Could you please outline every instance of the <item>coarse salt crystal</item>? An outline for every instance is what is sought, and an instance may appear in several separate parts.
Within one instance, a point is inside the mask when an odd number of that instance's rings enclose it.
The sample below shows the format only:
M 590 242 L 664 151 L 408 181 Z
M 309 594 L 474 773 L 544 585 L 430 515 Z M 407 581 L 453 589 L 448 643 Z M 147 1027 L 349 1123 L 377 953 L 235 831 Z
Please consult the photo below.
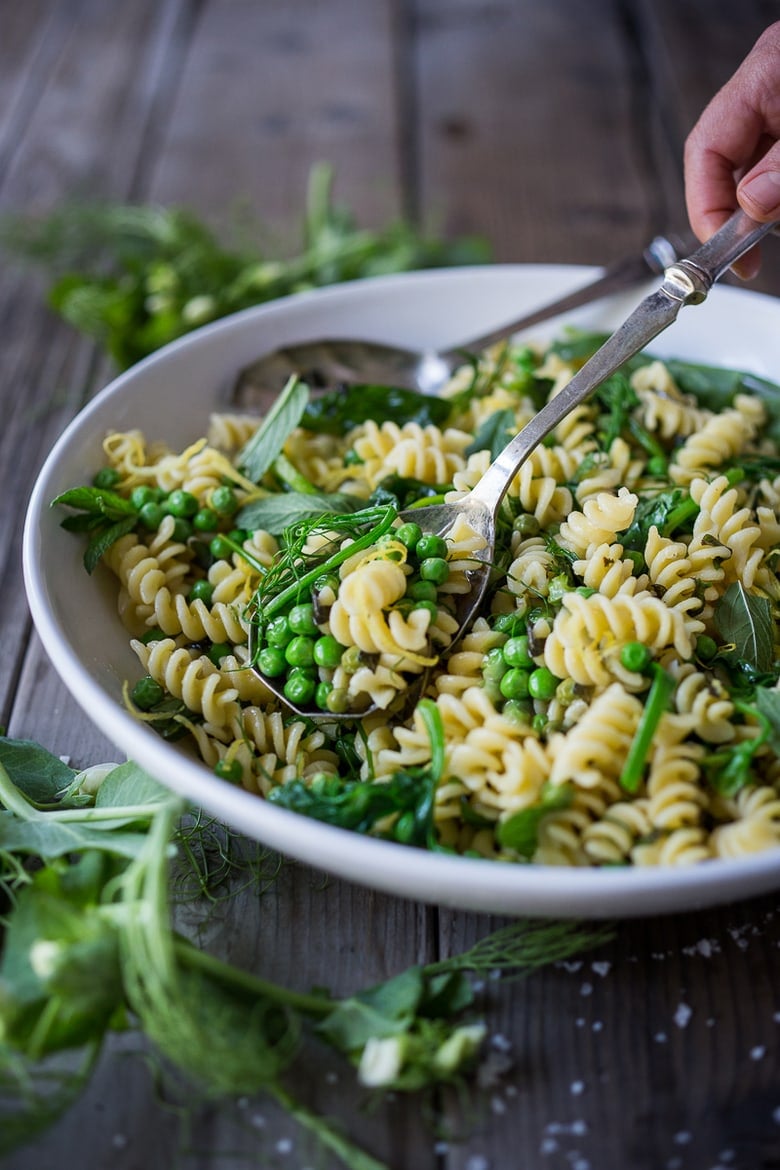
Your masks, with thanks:
M 759 1045 L 753 1047 L 750 1051 L 750 1058 L 755 1061 L 761 1060 L 765 1056 L 766 1052 L 765 1046 Z
M 680 1003 L 675 1012 L 674 1021 L 678 1028 L 683 1028 L 687 1026 L 692 1016 L 692 1008 L 688 1005 L 684 1003 Z
M 611 963 L 607 961 L 598 961 L 592 963 L 591 966 L 592 970 L 601 977 L 605 977 L 611 968 Z

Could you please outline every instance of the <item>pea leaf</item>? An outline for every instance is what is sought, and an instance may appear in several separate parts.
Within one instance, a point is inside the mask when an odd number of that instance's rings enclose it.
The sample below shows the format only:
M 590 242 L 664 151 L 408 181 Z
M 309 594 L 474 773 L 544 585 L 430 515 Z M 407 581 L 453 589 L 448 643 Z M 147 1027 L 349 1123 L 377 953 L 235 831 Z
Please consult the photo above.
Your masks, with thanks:
M 715 623 L 724 641 L 735 648 L 723 656 L 729 661 L 742 663 L 759 672 L 771 670 L 774 654 L 774 634 L 771 607 L 768 599 L 748 593 L 741 582 L 734 582 L 726 591 L 716 608 L 714 616 Z
M 95 808 L 124 807 L 138 805 L 160 804 L 170 798 L 170 792 L 132 760 L 114 767 L 103 781 L 96 794 Z
M 35 742 L 1 737 L 0 742 L 0 764 L 6 771 L 9 777 L 28 799 L 37 803 L 54 802 L 59 794 L 67 788 L 75 775 L 74 770 L 59 758 Z
M 515 414 L 510 408 L 497 410 L 487 417 L 478 429 L 473 440 L 466 448 L 464 452 L 467 456 L 486 449 L 490 452 L 491 461 L 497 457 L 517 430 Z
M 275 461 L 292 431 L 299 425 L 309 400 L 309 387 L 293 375 L 277 398 L 261 425 L 237 456 L 237 464 L 245 476 L 254 482 L 258 482 Z
M 348 514 L 358 511 L 365 506 L 366 501 L 343 493 L 308 493 L 291 492 L 272 495 L 253 501 L 242 508 L 234 518 L 239 526 L 252 530 L 262 529 L 276 536 L 281 535 L 285 529 L 299 521 L 332 514 Z

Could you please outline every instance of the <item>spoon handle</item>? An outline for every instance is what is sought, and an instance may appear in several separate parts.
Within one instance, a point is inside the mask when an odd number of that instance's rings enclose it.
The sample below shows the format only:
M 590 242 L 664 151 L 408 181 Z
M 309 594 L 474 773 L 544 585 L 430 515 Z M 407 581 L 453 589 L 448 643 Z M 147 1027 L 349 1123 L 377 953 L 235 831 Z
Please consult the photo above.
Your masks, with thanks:
M 620 292 L 663 272 L 678 257 L 679 241 L 660 236 L 655 238 L 642 254 L 622 258 L 605 268 L 601 275 L 555 300 L 529 312 L 517 319 L 441 353 L 439 356 L 454 366 L 462 361 L 464 353 L 478 353 L 514 334 L 598 300 Z
M 661 287 L 642 301 L 626 320 L 582 367 L 556 397 L 549 401 L 508 444 L 486 471 L 467 499 L 484 505 L 496 512 L 514 476 L 530 453 L 555 426 L 625 362 L 639 351 L 675 320 L 682 305 L 702 303 L 712 286 L 729 267 L 777 225 L 773 223 L 759 224 L 738 210 L 713 237 L 688 257 L 666 269 Z

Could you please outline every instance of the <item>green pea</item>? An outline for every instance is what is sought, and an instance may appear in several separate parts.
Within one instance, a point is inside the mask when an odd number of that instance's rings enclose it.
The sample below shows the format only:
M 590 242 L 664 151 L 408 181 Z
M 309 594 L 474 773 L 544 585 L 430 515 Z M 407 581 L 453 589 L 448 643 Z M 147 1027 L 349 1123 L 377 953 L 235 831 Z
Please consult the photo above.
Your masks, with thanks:
M 349 698 L 347 688 L 334 688 L 328 693 L 326 705 L 329 712 L 336 714 L 343 714 L 348 710 L 349 704 Z
M 268 643 L 274 646 L 283 647 L 287 646 L 294 636 L 286 615 L 281 614 L 270 621 L 265 631 L 265 636 Z
M 508 634 L 511 637 L 520 636 L 526 627 L 526 608 L 523 604 L 523 607 L 511 613 L 496 615 L 491 621 L 492 627 L 496 631 Z
M 183 517 L 175 517 L 172 533 L 172 539 L 181 543 L 185 543 L 191 536 L 193 531 L 191 522 Z
M 654 455 L 648 460 L 647 469 L 649 474 L 653 476 L 666 476 L 668 469 L 668 463 L 666 458 L 661 455 Z
M 392 535 L 408 549 L 411 551 L 415 550 L 422 536 L 422 530 L 419 525 L 413 522 L 407 522 L 395 529 Z
M 196 582 L 189 591 L 188 598 L 189 602 L 199 601 L 203 602 L 206 606 L 210 606 L 212 602 L 213 592 L 213 587 L 207 580 L 203 579 Z
M 292 607 L 288 614 L 289 625 L 294 634 L 316 636 L 319 632 L 314 616 L 314 606 L 310 603 L 302 603 Z
M 419 539 L 416 545 L 415 550 L 417 556 L 422 561 L 429 558 L 446 558 L 447 552 L 448 551 L 446 541 L 442 537 L 432 534 L 423 534 Z
M 407 810 L 398 817 L 393 827 L 392 834 L 395 840 L 404 843 L 410 843 L 414 838 L 416 827 L 415 813 L 411 810 Z
M 517 723 L 521 723 L 528 724 L 532 718 L 533 712 L 529 703 L 521 699 L 510 699 L 503 705 L 502 714 L 506 717 Z
M 313 585 L 315 592 L 319 593 L 326 589 L 330 589 L 334 594 L 337 593 L 340 583 L 339 578 L 335 573 L 323 574 L 316 578 Z
M 268 677 L 276 677 L 284 673 L 287 668 L 287 664 L 284 653 L 279 647 L 273 646 L 266 646 L 261 650 L 257 656 L 257 666 L 260 671 Z
M 235 783 L 239 782 L 242 777 L 242 768 L 239 760 L 235 759 L 228 761 L 226 758 L 218 761 L 214 768 L 215 774 L 222 779 Z
M 493 647 L 485 656 L 482 666 L 482 672 L 483 676 L 486 681 L 495 681 L 497 684 L 509 668 L 504 656 L 501 647 Z
M 205 507 L 198 510 L 193 517 L 192 522 L 195 529 L 202 532 L 211 532 L 215 531 L 219 523 L 219 517 L 213 509 Z
M 516 517 L 513 523 L 513 530 L 523 537 L 537 536 L 540 530 L 540 525 L 536 517 L 530 514 L 523 513 Z
M 548 719 L 546 715 L 542 713 L 537 713 L 532 720 L 532 729 L 536 732 L 541 734 L 548 728 Z
M 223 516 L 232 516 L 238 509 L 238 500 L 235 492 L 233 488 L 227 485 L 221 485 L 212 491 L 209 501 L 210 506 L 214 511 Z
M 337 667 L 340 663 L 345 649 L 332 635 L 325 635 L 320 637 L 314 642 L 313 653 L 314 662 L 319 666 L 330 669 Z
M 711 661 L 718 654 L 718 646 L 714 639 L 707 635 L 699 635 L 696 641 L 696 653 L 701 660 L 707 662 Z
M 199 506 L 197 498 L 191 493 L 182 489 L 176 489 L 170 493 L 165 502 L 165 507 L 170 515 L 186 518 L 193 517 L 198 510 Z
M 209 544 L 209 549 L 212 556 L 215 560 L 224 560 L 229 559 L 233 551 L 231 547 L 223 537 L 218 535 L 212 538 Z
M 342 656 L 341 665 L 347 674 L 353 674 L 362 666 L 363 662 L 362 654 L 358 646 L 352 645 L 345 650 Z
M 503 656 L 508 665 L 512 667 L 522 667 L 528 669 L 533 669 L 534 663 L 529 651 L 529 640 L 527 635 L 511 636 L 503 647 Z
M 106 466 L 99 469 L 93 477 L 92 483 L 96 488 L 110 489 L 115 488 L 121 479 L 121 475 L 118 469 L 110 466 Z
M 529 695 L 535 699 L 548 700 L 554 697 L 559 680 L 547 667 L 539 667 L 530 673 L 528 680 Z
M 622 666 L 629 671 L 641 673 L 647 669 L 653 657 L 651 650 L 641 642 L 633 641 L 623 645 L 620 652 L 620 661 Z
M 229 531 L 228 536 L 232 541 L 240 546 L 247 540 L 250 535 L 248 530 L 241 528 L 234 528 Z
M 427 580 L 419 580 L 411 583 L 407 588 L 407 596 L 417 601 L 436 601 L 438 591 L 434 582 Z
M 287 662 L 291 667 L 308 667 L 314 665 L 314 639 L 301 635 L 294 635 L 283 651 Z
M 283 688 L 284 695 L 290 702 L 300 706 L 310 703 L 314 697 L 317 685 L 314 679 L 303 674 L 289 676 Z
M 326 681 L 322 681 L 316 687 L 314 699 L 317 707 L 321 710 L 328 710 L 328 698 L 333 689 L 333 683 Z
M 134 685 L 131 694 L 132 702 L 141 710 L 148 711 L 154 708 L 165 696 L 165 690 L 159 683 L 150 676 L 145 676 Z
M 413 607 L 416 610 L 427 610 L 431 616 L 431 622 L 434 622 L 438 616 L 439 608 L 435 601 L 423 600 L 416 601 Z
M 207 653 L 208 659 L 218 666 L 222 659 L 233 653 L 233 647 L 228 643 L 213 643 Z
M 430 581 L 437 585 L 441 585 L 448 579 L 450 572 L 449 565 L 445 558 L 437 557 L 428 557 L 421 561 L 419 570 L 421 578 L 426 581 Z
M 512 700 L 526 698 L 530 692 L 530 677 L 528 672 L 517 667 L 512 667 L 500 678 L 499 688 L 504 698 Z
M 148 485 L 137 485 L 131 490 L 129 498 L 131 505 L 139 511 L 146 504 L 152 502 L 159 502 L 161 495 L 160 490 Z
M 345 453 L 343 460 L 345 466 L 361 465 L 364 463 L 364 459 L 352 448 Z
M 165 515 L 165 512 L 162 505 L 158 502 L 150 501 L 142 506 L 139 511 L 139 520 L 142 525 L 150 531 L 154 531 L 158 529 Z

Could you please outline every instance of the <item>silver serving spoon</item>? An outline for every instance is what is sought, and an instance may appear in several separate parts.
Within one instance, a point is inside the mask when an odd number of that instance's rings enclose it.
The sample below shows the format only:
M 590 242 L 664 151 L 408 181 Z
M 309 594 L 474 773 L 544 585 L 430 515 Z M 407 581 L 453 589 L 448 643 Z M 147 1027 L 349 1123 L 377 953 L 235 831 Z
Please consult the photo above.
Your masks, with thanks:
M 602 298 L 630 288 L 653 274 L 660 275 L 687 245 L 676 239 L 659 236 L 652 240 L 641 256 L 628 257 L 606 268 L 598 278 L 550 303 L 485 334 L 444 351 L 415 351 L 368 341 L 349 339 L 325 339 L 287 346 L 263 356 L 241 371 L 231 393 L 231 404 L 246 408 L 267 402 L 268 391 L 279 392 L 293 372 L 313 388 L 330 388 L 349 383 L 388 385 L 435 395 L 470 354 L 477 354 L 520 331 Z
M 400 521 L 415 521 L 425 533 L 446 536 L 457 520 L 463 520 L 484 539 L 484 547 L 474 554 L 474 567 L 468 571 L 470 590 L 458 598 L 456 616 L 459 628 L 452 642 L 457 641 L 475 616 L 486 591 L 495 550 L 495 517 L 511 482 L 528 456 L 555 426 L 625 362 L 674 322 L 682 306 L 702 303 L 715 283 L 738 259 L 780 223 L 758 224 L 738 210 L 706 244 L 666 269 L 661 287 L 645 298 L 554 399 L 550 400 L 505 447 L 468 495 L 454 503 L 444 503 L 402 511 Z M 305 716 L 326 722 L 362 717 L 366 712 L 337 715 L 317 710 L 301 710 L 293 706 L 275 687 L 272 680 L 260 676 L 283 703 Z

